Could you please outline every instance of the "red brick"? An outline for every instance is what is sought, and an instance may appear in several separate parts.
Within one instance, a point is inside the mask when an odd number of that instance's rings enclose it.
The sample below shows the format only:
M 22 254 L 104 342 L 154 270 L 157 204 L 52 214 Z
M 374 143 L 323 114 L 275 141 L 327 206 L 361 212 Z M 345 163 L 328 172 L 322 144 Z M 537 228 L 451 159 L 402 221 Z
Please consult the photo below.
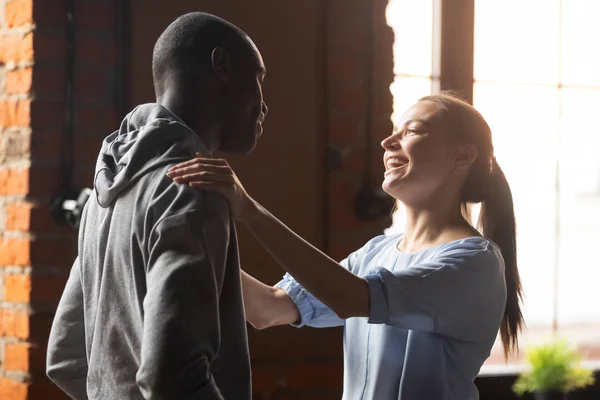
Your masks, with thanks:
M 28 239 L 4 238 L 0 240 L 0 266 L 30 266 L 30 243 Z
M 11 61 L 16 63 L 33 61 L 33 33 L 29 33 L 24 36 L 14 35 L 4 35 L 0 37 L 0 62 L 4 63 L 11 62 Z
M 56 195 L 60 186 L 62 169 L 57 166 L 37 166 L 31 169 L 15 170 L 0 170 L 0 195 L 16 195 L 29 194 L 33 196 L 52 196 Z
M 0 399 L 5 400 L 28 400 L 28 384 L 14 381 L 8 378 L 0 378 Z
M 30 332 L 30 318 L 28 312 L 6 308 L 2 308 L 0 311 L 0 337 L 14 337 L 22 339 L 28 339 Z
M 6 206 L 5 230 L 10 231 L 30 232 L 39 233 L 72 233 L 70 229 L 64 226 L 56 224 L 51 215 L 51 211 L 49 206 L 41 205 L 34 205 L 30 203 L 17 203 Z
M 0 169 L 0 195 L 18 195 L 27 194 L 29 179 L 29 173 L 28 169 L 15 170 L 13 169 Z
M 75 257 L 74 237 L 66 236 L 65 237 L 37 238 L 33 240 L 8 238 L 0 239 L 0 265 L 9 266 L 49 265 L 54 266 L 70 267 Z
M 6 206 L 5 229 L 8 231 L 17 231 L 28 232 L 30 225 L 30 218 L 32 206 L 31 204 L 23 203 L 19 203 L 15 204 L 10 204 Z
M 19 126 L 26 127 L 30 125 L 31 119 L 30 113 L 31 109 L 31 101 L 26 99 L 21 99 L 17 100 L 0 100 L 0 127 L 4 127 Z
M 344 88 L 340 87 L 331 90 L 330 106 L 332 110 L 340 111 L 352 115 L 360 115 L 364 116 L 366 112 L 366 100 L 368 95 L 365 91 L 363 87 Z
M 29 364 L 30 356 L 31 344 L 27 343 L 9 343 L 5 345 L 4 354 L 4 369 L 12 371 L 18 371 L 29 372 Z
M 30 132 L 21 129 L 15 130 L 5 130 L 0 137 L 0 162 L 10 160 L 17 160 L 28 159 L 30 155 L 31 137 Z
M 5 86 L 5 90 L 7 94 L 27 94 L 31 90 L 32 82 L 32 67 L 26 67 L 7 71 L 6 76 Z
M 76 23 L 78 29 L 100 31 L 107 31 L 112 32 L 116 24 L 116 16 L 114 6 L 114 2 L 87 2 L 79 2 L 78 5 Z
M 41 65 L 36 65 L 33 72 L 32 83 L 32 87 L 38 99 L 41 95 L 45 98 L 60 99 L 64 99 L 65 87 L 65 72 L 64 68 L 60 67 L 45 66 Z
M 13 274 L 9 275 L 5 275 L 4 282 L 4 299 L 9 302 L 34 303 L 43 303 L 48 302 L 55 303 L 60 299 L 67 279 L 67 275 L 44 275 L 38 274 L 34 275 L 24 274 Z
M 11 302 L 15 302 L 28 303 L 31 297 L 31 276 L 28 274 L 12 274 L 10 275 L 5 275 L 4 280 L 4 297 L 5 301 Z
M 32 23 L 33 13 L 33 0 L 11 0 L 6 3 L 5 10 L 5 21 L 8 27 L 20 26 L 28 23 Z

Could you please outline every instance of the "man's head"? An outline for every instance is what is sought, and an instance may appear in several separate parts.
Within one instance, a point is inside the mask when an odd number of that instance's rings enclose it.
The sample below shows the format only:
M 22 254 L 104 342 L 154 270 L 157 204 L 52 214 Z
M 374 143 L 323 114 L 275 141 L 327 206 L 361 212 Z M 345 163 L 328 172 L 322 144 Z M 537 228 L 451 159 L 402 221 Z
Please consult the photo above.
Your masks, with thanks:
M 165 105 L 181 118 L 201 135 L 206 133 L 201 131 L 210 127 L 218 133 L 210 139 L 217 142 L 215 150 L 228 152 L 245 153 L 252 151 L 262 131 L 262 123 L 268 111 L 263 99 L 262 85 L 266 72 L 260 52 L 250 38 L 236 26 L 216 16 L 204 13 L 196 12 L 181 16 L 166 28 L 155 44 L 153 56 L 153 76 L 157 101 Z

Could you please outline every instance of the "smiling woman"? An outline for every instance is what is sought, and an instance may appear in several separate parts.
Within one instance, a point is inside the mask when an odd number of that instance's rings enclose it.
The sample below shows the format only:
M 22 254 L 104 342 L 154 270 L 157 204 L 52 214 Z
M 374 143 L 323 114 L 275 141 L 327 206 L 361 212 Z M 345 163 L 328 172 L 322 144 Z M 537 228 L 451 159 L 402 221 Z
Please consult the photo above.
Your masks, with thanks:
M 245 225 L 288 273 L 273 288 L 242 272 L 244 300 L 248 322 L 260 329 L 283 324 L 319 327 L 345 326 L 345 351 L 344 399 L 434 398 L 439 399 L 457 398 L 471 400 L 479 398 L 474 381 L 482 365 L 489 355 L 499 329 L 506 354 L 515 349 L 522 320 L 520 312 L 520 284 L 516 263 L 514 221 L 510 188 L 493 155 L 490 129 L 477 111 L 465 102 L 448 95 L 435 95 L 421 99 L 403 115 L 396 131 L 382 142 L 386 170 L 382 187 L 405 206 L 407 223 L 403 234 L 375 237 L 339 264 L 305 241 L 249 196 L 225 160 L 197 158 L 173 167 L 167 175 L 176 181 L 195 188 L 219 191 L 229 200 L 234 218 Z M 462 216 L 463 203 L 482 201 L 482 235 Z
M 519 264 L 526 299 L 523 310 L 527 328 L 522 337 L 522 347 L 543 342 L 558 333 L 581 348 L 585 359 L 597 369 L 600 364 L 600 308 L 592 305 L 600 303 L 600 293 L 597 289 L 600 272 L 595 250 L 600 239 L 600 164 L 597 151 L 600 145 L 600 123 L 594 118 L 600 98 L 600 48 L 588 45 L 588 38 L 599 36 L 600 28 L 596 21 L 600 6 L 597 0 L 562 1 L 558 0 L 508 0 L 500 3 L 480 0 L 452 2 L 452 10 L 440 6 L 450 3 L 437 0 L 390 0 L 386 19 L 395 32 L 394 57 L 395 80 L 391 87 L 394 98 L 393 121 L 397 121 L 413 98 L 436 92 L 440 85 L 462 93 L 473 93 L 473 103 L 486 117 L 493 131 L 495 152 L 513 189 L 518 230 Z M 523 367 L 523 353 L 513 353 L 506 364 L 499 339 L 481 373 L 514 373 Z M 400 207 L 387 234 L 401 233 L 405 222 L 405 212 Z M 458 40 L 459 26 L 471 27 L 468 40 Z M 465 71 L 468 76 L 459 85 L 447 78 Z M 454 42 L 469 51 L 451 53 Z M 458 21 L 457 15 L 466 16 L 470 21 Z M 472 215 L 477 216 L 478 210 L 474 206 Z

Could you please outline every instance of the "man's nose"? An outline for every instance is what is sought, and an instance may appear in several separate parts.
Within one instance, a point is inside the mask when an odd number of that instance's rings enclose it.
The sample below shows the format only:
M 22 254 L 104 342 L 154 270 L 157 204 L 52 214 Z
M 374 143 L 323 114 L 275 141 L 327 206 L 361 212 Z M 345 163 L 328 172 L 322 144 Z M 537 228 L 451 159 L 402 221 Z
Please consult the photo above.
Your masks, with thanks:
M 268 112 L 268 108 L 265 102 L 262 102 L 262 111 L 265 117 L 267 116 Z

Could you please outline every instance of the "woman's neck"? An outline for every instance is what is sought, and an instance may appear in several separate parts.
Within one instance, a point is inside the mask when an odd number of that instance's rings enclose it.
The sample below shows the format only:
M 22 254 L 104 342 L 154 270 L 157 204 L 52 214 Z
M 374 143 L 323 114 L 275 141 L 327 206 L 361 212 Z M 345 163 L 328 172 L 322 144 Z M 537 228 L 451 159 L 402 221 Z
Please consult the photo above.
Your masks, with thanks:
M 406 252 L 416 252 L 441 244 L 467 237 L 479 235 L 476 229 L 463 217 L 460 206 L 449 206 L 447 207 L 425 208 L 418 209 L 406 207 L 406 219 L 405 228 L 402 240 L 398 248 Z

